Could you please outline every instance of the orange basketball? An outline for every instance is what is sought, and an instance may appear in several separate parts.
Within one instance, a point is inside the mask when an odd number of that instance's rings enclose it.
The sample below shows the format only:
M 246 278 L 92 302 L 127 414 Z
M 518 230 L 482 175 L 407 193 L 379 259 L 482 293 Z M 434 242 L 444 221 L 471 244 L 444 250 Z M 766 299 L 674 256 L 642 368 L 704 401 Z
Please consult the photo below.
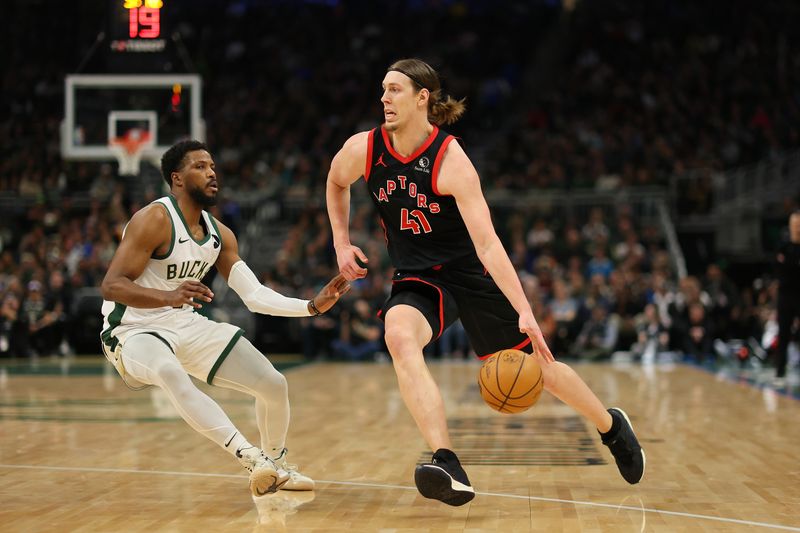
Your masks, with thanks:
M 509 349 L 499 351 L 485 360 L 479 372 L 478 381 L 482 398 L 492 408 L 502 413 L 518 413 L 526 410 L 535 404 L 539 398 L 543 389 L 543 377 L 541 367 L 533 356 L 518 350 Z

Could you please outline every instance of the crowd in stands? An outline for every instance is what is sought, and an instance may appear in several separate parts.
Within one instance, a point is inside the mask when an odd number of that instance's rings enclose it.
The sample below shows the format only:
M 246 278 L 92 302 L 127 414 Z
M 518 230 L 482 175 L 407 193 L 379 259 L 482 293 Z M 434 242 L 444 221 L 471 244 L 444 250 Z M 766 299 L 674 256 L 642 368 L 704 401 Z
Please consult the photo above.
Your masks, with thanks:
M 715 172 L 753 163 L 797 147 L 800 140 L 800 106 L 795 88 L 800 80 L 800 47 L 792 25 L 800 13 L 796 4 L 778 1 L 754 10 L 751 2 L 625 2 L 603 0 L 584 3 L 575 15 L 564 41 L 564 57 L 550 83 L 531 73 L 540 90 L 531 98 L 517 97 L 515 118 L 492 151 L 492 172 L 498 185 L 516 188 L 647 186 L 677 184 L 677 211 L 681 214 L 707 213 L 711 209 Z
M 467 98 L 468 113 L 452 130 L 463 138 L 469 154 L 477 148 L 486 156 L 476 158 L 486 188 L 511 190 L 667 186 L 673 178 L 693 174 L 695 179 L 678 180 L 677 213 L 703 213 L 712 206 L 712 172 L 756 161 L 798 144 L 798 45 L 781 14 L 795 10 L 789 1 L 754 9 L 749 17 L 735 17 L 736 9 L 689 2 L 585 2 L 568 17 L 555 2 L 368 2 L 362 5 L 278 2 L 227 2 L 220 16 L 227 20 L 210 31 L 200 11 L 178 6 L 182 38 L 204 80 L 206 132 L 234 213 L 236 199 L 257 190 L 290 201 L 321 206 L 330 158 L 349 135 L 380 123 L 380 80 L 386 66 L 401 55 L 421 55 L 440 69 L 447 93 Z M 61 161 L 58 124 L 63 114 L 62 78 L 80 63 L 104 18 L 96 8 L 82 14 L 85 48 L 77 53 L 13 30 L 0 90 L 0 198 L 4 212 L 0 227 L 0 357 L 71 353 L 71 309 L 76 291 L 99 285 L 128 218 L 157 193 L 136 197 L 106 164 Z M 556 353 L 599 359 L 623 349 L 643 358 L 672 350 L 700 360 L 715 356 L 714 339 L 763 336 L 774 321 L 775 288 L 768 275 L 738 288 L 718 265 L 678 281 L 658 227 L 642 221 L 624 208 L 592 210 L 574 218 L 521 209 L 496 217 L 496 226 L 520 275 L 541 326 Z M 384 299 L 391 275 L 382 236 L 369 205 L 358 205 L 352 215 L 352 238 L 370 257 L 369 275 L 329 317 L 302 320 L 302 349 L 307 356 L 368 360 L 383 351 L 375 312 Z M 308 295 L 336 269 L 324 207 L 310 207 L 296 216 L 273 268 L 263 273 L 263 281 L 290 294 Z M 431 357 L 467 356 L 471 348 L 457 323 L 430 347 Z M 536 52 L 542 45 L 563 51 L 561 60 L 551 65 Z M 11 3 L 14 17 L 34 17 L 38 10 Z M 74 28 L 67 11 L 55 25 Z M 84 27 L 93 16 L 98 28 Z M 217 214 L 226 221 L 226 205 Z M 495 39 L 499 27 L 506 38 Z

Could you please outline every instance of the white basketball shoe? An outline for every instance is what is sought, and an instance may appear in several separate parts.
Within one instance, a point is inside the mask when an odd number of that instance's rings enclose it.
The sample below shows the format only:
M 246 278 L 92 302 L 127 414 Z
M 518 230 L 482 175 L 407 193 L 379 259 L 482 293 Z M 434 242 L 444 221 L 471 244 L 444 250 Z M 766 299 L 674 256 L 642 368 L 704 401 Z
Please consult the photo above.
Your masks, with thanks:
M 251 492 L 254 496 L 262 496 L 276 491 L 289 481 L 290 477 L 288 473 L 282 470 L 257 447 L 252 446 L 236 450 L 236 456 L 241 464 L 250 472 L 249 484 Z
M 286 462 L 287 449 L 284 448 L 277 457 L 272 458 L 277 467 L 279 472 L 286 473 L 289 477 L 288 481 L 279 487 L 281 490 L 300 491 L 312 491 L 315 487 L 315 481 L 299 472 L 297 465 Z

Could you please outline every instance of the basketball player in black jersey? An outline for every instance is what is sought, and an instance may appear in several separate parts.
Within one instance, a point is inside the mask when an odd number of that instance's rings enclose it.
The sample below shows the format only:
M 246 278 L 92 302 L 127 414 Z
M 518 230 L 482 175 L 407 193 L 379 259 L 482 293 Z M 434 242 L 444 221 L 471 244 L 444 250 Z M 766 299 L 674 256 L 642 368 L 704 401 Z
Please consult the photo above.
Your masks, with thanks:
M 637 483 L 643 476 L 645 457 L 623 410 L 607 409 L 570 366 L 555 361 L 545 341 L 510 260 L 494 230 L 477 173 L 461 146 L 437 126 L 454 122 L 464 112 L 464 102 L 443 97 L 437 72 L 419 59 L 403 59 L 393 64 L 384 76 L 382 101 L 385 121 L 381 127 L 351 136 L 333 159 L 327 182 L 327 202 L 339 269 L 348 280 L 366 277 L 368 260 L 360 248 L 349 242 L 350 185 L 363 176 L 378 211 L 395 271 L 391 294 L 380 313 L 385 322 L 385 339 L 392 358 L 402 397 L 434 455 L 431 462 L 417 467 L 414 480 L 422 496 L 461 506 L 474 498 L 474 491 L 452 448 L 440 392 L 423 359 L 423 347 L 439 336 L 446 327 L 460 317 L 477 354 L 484 358 L 501 349 L 514 348 L 535 354 L 543 370 L 545 388 L 591 421 L 613 453 L 622 476 L 630 483 Z

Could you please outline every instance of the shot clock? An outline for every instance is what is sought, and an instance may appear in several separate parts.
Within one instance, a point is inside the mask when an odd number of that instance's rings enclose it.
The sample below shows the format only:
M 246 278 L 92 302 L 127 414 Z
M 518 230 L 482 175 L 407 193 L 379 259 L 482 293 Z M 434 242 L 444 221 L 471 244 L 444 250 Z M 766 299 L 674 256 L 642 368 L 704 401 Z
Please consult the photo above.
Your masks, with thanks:
M 132 54 L 144 53 L 148 54 L 164 52 L 167 45 L 164 23 L 166 19 L 167 6 L 163 0 L 109 0 L 109 26 L 108 30 L 111 53 Z

